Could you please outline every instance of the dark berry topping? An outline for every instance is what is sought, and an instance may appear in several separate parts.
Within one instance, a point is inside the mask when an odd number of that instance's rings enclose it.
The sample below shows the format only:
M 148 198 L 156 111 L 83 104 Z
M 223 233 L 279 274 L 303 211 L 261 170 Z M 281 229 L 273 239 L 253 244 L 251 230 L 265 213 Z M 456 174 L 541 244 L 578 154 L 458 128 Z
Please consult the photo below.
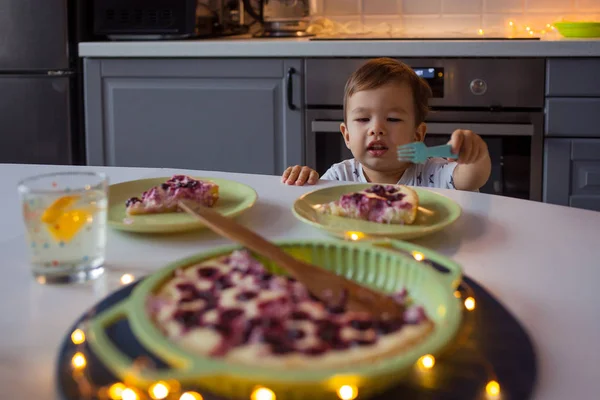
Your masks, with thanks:
M 236 296 L 236 299 L 239 301 L 244 302 L 250 300 L 254 298 L 258 295 L 256 292 L 250 291 L 244 291 Z
M 303 351 L 304 354 L 312 356 L 318 356 L 325 353 L 328 349 L 326 346 L 319 346 L 315 347 L 309 348 Z
M 140 199 L 137 197 L 130 197 L 125 203 L 126 207 L 129 207 L 137 203 L 141 203 L 141 199 Z
M 216 280 L 214 284 L 214 288 L 217 290 L 225 290 L 231 288 L 235 286 L 230 280 L 228 276 L 225 275 L 220 277 Z
M 389 334 L 399 330 L 402 326 L 403 325 L 403 321 L 402 320 L 394 319 L 395 320 L 390 320 L 378 321 L 377 325 L 378 331 L 382 334 Z
M 373 321 L 369 320 L 351 320 L 350 322 L 350 326 L 355 329 L 360 331 L 364 331 L 369 329 L 374 326 L 373 325 Z
M 220 317 L 222 322 L 224 323 L 228 323 L 239 317 L 245 313 L 242 309 L 229 309 L 222 312 Z
M 215 277 L 218 273 L 218 271 L 215 267 L 203 267 L 199 269 L 198 270 L 198 275 L 202 278 L 206 279 L 207 278 L 211 278 Z
M 187 328 L 195 327 L 199 322 L 198 313 L 194 311 L 180 310 L 175 312 L 173 316 L 174 320 L 182 324 Z
M 294 320 L 306 320 L 310 319 L 310 315 L 307 313 L 303 311 L 295 311 L 291 313 L 291 319 Z
M 299 329 L 290 329 L 289 331 L 288 329 L 287 336 L 291 339 L 298 340 L 303 338 L 307 335 L 306 334 L 303 330 Z
M 339 326 L 332 322 L 327 320 L 320 320 L 322 321 L 317 321 L 318 333 L 317 333 L 320 339 L 326 342 L 329 343 L 336 341 L 339 331 Z
M 166 183 L 162 183 L 164 184 L 161 184 L 161 188 L 166 191 L 167 190 L 168 190 L 170 186 Z

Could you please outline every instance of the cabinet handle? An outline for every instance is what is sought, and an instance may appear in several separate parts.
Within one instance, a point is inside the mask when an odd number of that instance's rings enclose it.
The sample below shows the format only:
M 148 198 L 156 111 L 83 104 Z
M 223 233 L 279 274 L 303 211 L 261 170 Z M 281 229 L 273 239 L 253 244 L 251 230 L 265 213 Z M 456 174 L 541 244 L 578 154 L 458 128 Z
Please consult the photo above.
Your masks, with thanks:
M 290 67 L 287 72 L 287 100 L 288 108 L 292 110 L 296 110 L 297 108 L 293 103 L 293 85 L 292 76 L 295 72 L 295 69 L 292 67 Z

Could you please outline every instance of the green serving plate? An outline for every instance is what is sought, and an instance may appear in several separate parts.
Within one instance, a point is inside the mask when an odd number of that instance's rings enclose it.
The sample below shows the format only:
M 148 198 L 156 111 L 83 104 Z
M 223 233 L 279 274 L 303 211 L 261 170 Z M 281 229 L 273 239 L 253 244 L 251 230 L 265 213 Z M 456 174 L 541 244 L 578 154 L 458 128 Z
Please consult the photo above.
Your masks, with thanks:
M 456 221 L 460 216 L 462 211 L 460 206 L 455 202 L 447 197 L 433 191 L 417 187 L 410 187 L 416 191 L 419 198 L 419 206 L 415 222 L 411 225 L 391 224 L 385 224 L 335 216 L 321 215 L 316 212 L 315 207 L 321 204 L 336 200 L 344 194 L 363 190 L 373 185 L 366 183 L 331 186 L 313 191 L 300 196 L 294 203 L 292 207 L 293 214 L 300 220 L 333 236 L 347 238 L 351 235 L 378 237 L 391 237 L 404 240 L 419 238 L 440 231 Z
M 562 22 L 557 22 L 553 24 L 562 36 L 572 38 L 591 38 L 600 37 L 600 22 L 572 22 L 564 21 Z
M 398 384 L 404 374 L 410 371 L 421 356 L 427 354 L 438 355 L 452 343 L 460 324 L 462 312 L 461 304 L 453 294 L 461 279 L 462 273 L 459 265 L 445 257 L 425 248 L 408 243 L 390 240 L 378 244 L 336 240 L 328 241 L 312 240 L 279 241 L 275 243 L 291 255 L 387 293 L 393 293 L 405 287 L 416 303 L 421 304 L 435 323 L 435 330 L 422 341 L 401 354 L 367 364 L 325 369 L 316 366 L 308 370 L 275 370 L 261 366 L 259 360 L 252 366 L 233 364 L 214 358 L 190 354 L 167 339 L 153 323 L 146 312 L 146 302 L 149 296 L 158 290 L 164 282 L 173 276 L 175 269 L 193 265 L 207 259 L 229 253 L 240 246 L 223 247 L 174 262 L 146 278 L 135 287 L 130 297 L 98 315 L 91 321 L 88 342 L 92 350 L 109 369 L 127 384 L 146 389 L 154 382 L 159 380 L 197 387 L 228 398 L 248 398 L 258 386 L 267 387 L 274 392 L 278 400 L 321 399 L 337 399 L 336 391 L 343 385 L 354 385 L 362 400 Z M 106 329 L 117 321 L 127 318 L 132 331 L 141 344 L 171 367 L 166 369 L 142 369 L 134 366 L 133 361 L 115 347 L 106 334 Z M 420 262 L 410 255 L 418 252 L 445 267 L 449 272 L 443 274 L 426 263 Z M 274 263 L 255 255 L 274 273 L 283 273 Z
M 110 185 L 108 193 L 109 204 L 107 222 L 110 227 L 119 230 L 142 233 L 169 233 L 190 231 L 205 228 L 204 224 L 192 216 L 184 212 L 138 215 L 130 216 L 126 214 L 125 201 L 131 197 L 139 197 L 143 192 L 168 180 L 170 177 L 155 178 L 136 180 Z M 215 182 L 219 187 L 219 198 L 213 209 L 226 217 L 235 217 L 253 206 L 258 198 L 256 191 L 249 186 L 238 182 L 220 178 L 194 177 L 194 179 Z

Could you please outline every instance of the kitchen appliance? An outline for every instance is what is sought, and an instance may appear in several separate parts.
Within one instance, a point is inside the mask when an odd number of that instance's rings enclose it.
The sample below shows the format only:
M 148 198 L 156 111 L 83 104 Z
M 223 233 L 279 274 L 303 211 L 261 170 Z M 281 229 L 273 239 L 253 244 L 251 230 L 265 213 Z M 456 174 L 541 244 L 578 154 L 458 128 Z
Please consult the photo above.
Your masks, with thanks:
M 243 8 L 241 0 L 93 0 L 93 17 L 95 34 L 104 36 L 112 40 L 167 40 L 230 35 L 246 33 L 248 28 L 243 24 Z
M 91 39 L 86 28 L 89 24 L 86 1 L 52 0 L 0 0 L 0 108 L 0 125 L 2 129 L 0 140 L 0 162 L 8 163 L 59 164 L 84 164 L 84 137 L 82 124 L 81 67 L 77 47 L 79 41 Z
M 425 142 L 428 146 L 447 143 L 452 132 L 457 129 L 469 129 L 479 134 L 487 144 L 492 162 L 492 172 L 487 184 L 480 191 L 486 193 L 542 201 L 543 122 L 545 63 L 544 59 L 529 58 L 525 59 L 408 58 L 401 60 L 415 70 L 431 87 L 433 94 L 430 104 L 431 111 L 426 121 L 428 127 Z M 322 174 L 334 163 L 353 157 L 344 142 L 338 127 L 343 120 L 342 102 L 346 80 L 366 59 L 348 59 L 307 59 L 305 66 L 306 104 L 305 163 Z
M 256 37 L 299 37 L 314 36 L 306 31 L 309 26 L 310 7 L 309 0 L 257 0 L 258 6 L 258 13 L 253 7 L 250 0 L 243 0 L 244 6 L 249 15 L 262 24 L 262 29 L 253 35 Z

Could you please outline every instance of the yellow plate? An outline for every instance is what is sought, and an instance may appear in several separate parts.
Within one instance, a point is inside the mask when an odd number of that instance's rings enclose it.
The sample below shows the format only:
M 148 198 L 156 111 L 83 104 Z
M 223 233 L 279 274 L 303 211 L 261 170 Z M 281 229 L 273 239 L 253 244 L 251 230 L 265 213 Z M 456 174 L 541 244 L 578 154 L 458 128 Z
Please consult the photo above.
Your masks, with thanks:
M 119 230 L 143 233 L 166 233 L 181 232 L 201 229 L 205 227 L 201 222 L 184 212 L 140 215 L 131 216 L 126 214 L 125 201 L 131 197 L 140 197 L 143 192 L 168 180 L 171 177 L 161 177 L 124 182 L 109 186 L 109 196 L 108 225 Z M 193 177 L 198 180 L 212 181 L 219 186 L 219 198 L 213 209 L 225 216 L 233 217 L 238 215 L 252 207 L 258 198 L 256 191 L 248 185 L 233 181 L 219 178 Z
M 293 213 L 299 220 L 315 227 L 321 229 L 334 236 L 348 238 L 359 239 L 365 236 L 383 236 L 401 239 L 412 239 L 424 236 L 442 230 L 457 220 L 461 214 L 461 208 L 457 203 L 447 197 L 432 191 L 417 187 L 412 187 L 417 193 L 419 197 L 419 207 L 416 220 L 412 225 L 385 224 L 334 216 L 330 216 L 317 214 L 314 207 L 321 204 L 339 199 L 341 195 L 366 189 L 373 184 L 358 184 L 338 185 L 316 190 L 305 194 L 299 197 L 292 206 Z

